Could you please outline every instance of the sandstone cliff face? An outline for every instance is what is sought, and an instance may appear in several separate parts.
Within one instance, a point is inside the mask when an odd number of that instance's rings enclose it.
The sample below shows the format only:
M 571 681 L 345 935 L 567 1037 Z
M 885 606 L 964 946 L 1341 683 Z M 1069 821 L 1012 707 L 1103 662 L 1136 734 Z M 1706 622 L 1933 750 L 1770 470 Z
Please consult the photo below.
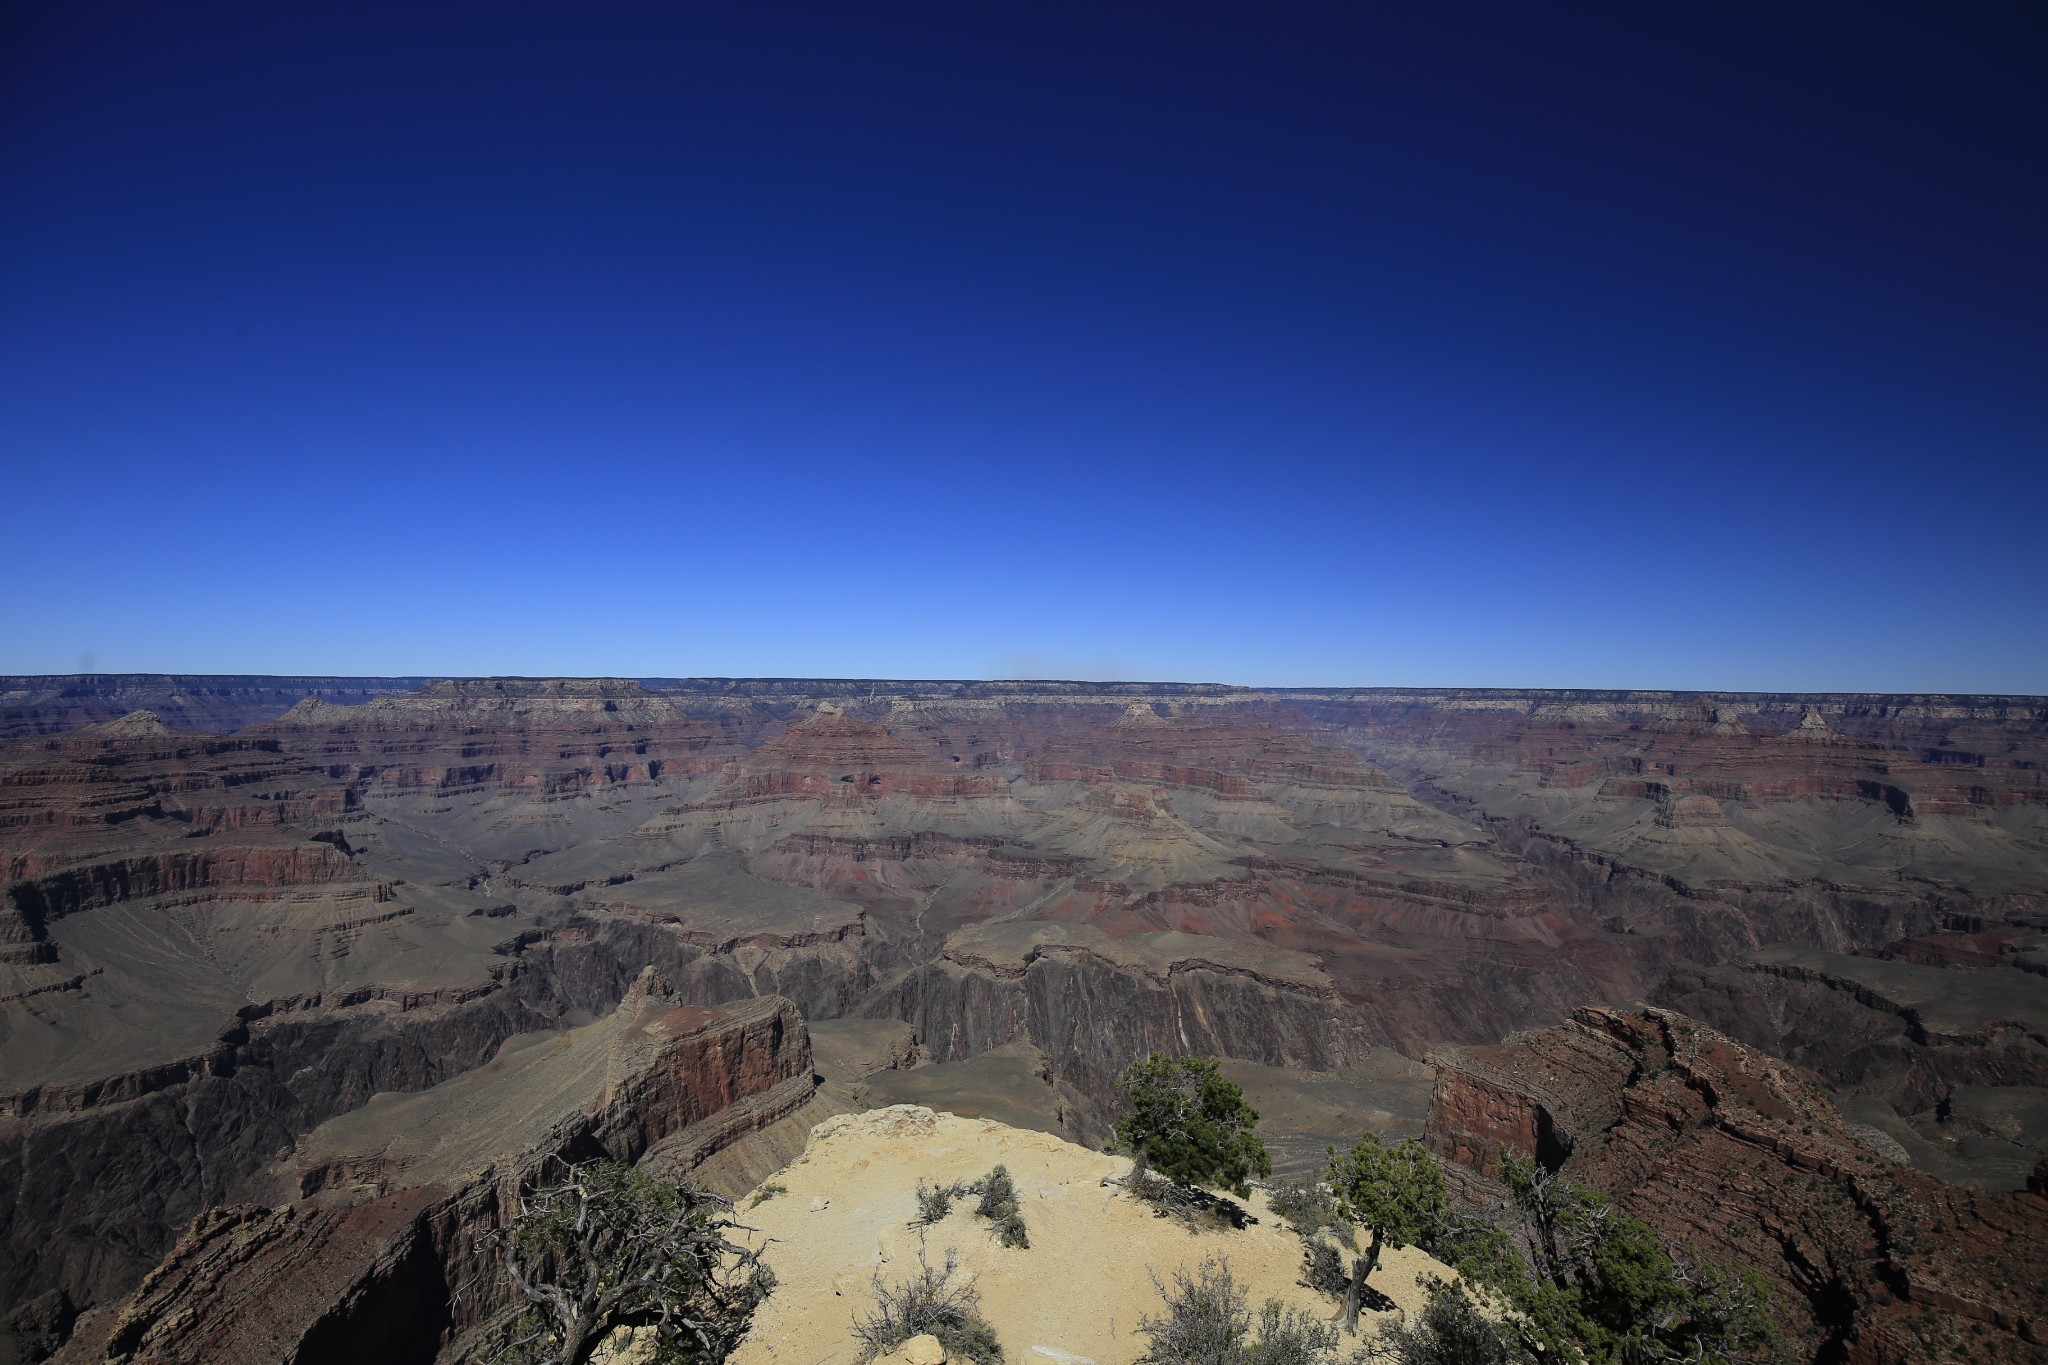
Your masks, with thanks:
M 393 795 L 420 790 L 451 792 L 496 788 L 544 800 L 713 773 L 775 728 L 771 717 L 739 708 L 696 714 L 630 680 L 572 679 L 568 680 L 448 680 L 407 695 L 377 698 L 358 706 L 340 706 L 314 697 L 250 728 L 250 733 L 275 740 L 359 784 L 365 792 Z
M 1318 699 L 1304 708 L 1339 725 L 1384 766 L 1506 819 L 1523 818 L 1615 859 L 1700 884 L 1761 885 L 1789 880 L 1872 886 L 1905 870 L 1990 890 L 2041 891 L 2038 869 L 2048 784 L 2040 752 L 2044 706 L 2035 698 L 1697 697 L 1650 693 L 1380 694 L 1350 702 Z
M 379 887 L 351 864 L 337 829 L 353 802 L 345 788 L 268 740 L 175 731 L 150 712 L 137 713 L 63 734 L 0 746 L 0 889 L 0 943 L 45 943 L 52 920 L 124 899 L 174 894 L 262 897 L 265 892 L 346 883 L 340 894 L 375 901 Z
M 2038 1192 L 1997 1192 L 1949 1186 L 1886 1158 L 1881 1140 L 1845 1120 L 1814 1079 L 1671 1011 L 1587 1008 L 1563 1026 L 1517 1036 L 1499 1046 L 1444 1051 L 1426 1136 L 1439 1155 L 1472 1171 L 1469 1187 L 1484 1198 L 1503 1152 L 1526 1156 L 1607 1193 L 1666 1237 L 1718 1260 L 1759 1268 L 1786 1290 L 1791 1325 L 1805 1346 L 1826 1358 L 1885 1361 L 1951 1358 L 1958 1349 L 1972 1359 L 2048 1360 L 2048 1204 Z
M 525 1180 L 552 1158 L 656 1159 L 676 1170 L 802 1105 L 812 1094 L 809 1044 L 801 1018 L 787 1001 L 765 999 L 722 1013 L 679 1004 L 651 970 L 607 1020 L 510 1054 L 434 1090 L 371 1106 L 315 1133 L 279 1177 L 312 1197 L 276 1206 L 233 1205 L 203 1214 L 124 1306 L 75 1339 L 59 1359 L 234 1364 L 464 1358 L 462 1341 L 518 1307 L 485 1242 Z

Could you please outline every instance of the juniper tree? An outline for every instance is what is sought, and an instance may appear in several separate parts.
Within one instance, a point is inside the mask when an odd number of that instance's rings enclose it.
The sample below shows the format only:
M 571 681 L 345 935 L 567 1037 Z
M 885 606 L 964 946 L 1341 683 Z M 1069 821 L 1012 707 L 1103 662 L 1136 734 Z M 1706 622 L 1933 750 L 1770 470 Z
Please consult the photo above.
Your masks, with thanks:
M 773 1288 L 773 1276 L 755 1251 L 730 1241 L 731 1202 L 690 1185 L 657 1180 L 613 1160 L 583 1163 L 559 1162 L 559 1175 L 520 1194 L 514 1220 L 497 1238 L 508 1276 L 530 1305 L 502 1359 L 582 1365 L 611 1331 L 622 1327 L 651 1328 L 654 1334 L 653 1361 L 722 1362 L 745 1334 L 755 1309 Z
M 1442 1169 L 1423 1144 L 1413 1139 L 1389 1146 L 1369 1130 L 1346 1154 L 1330 1149 L 1329 1185 L 1345 1217 L 1371 1229 L 1368 1251 L 1354 1259 L 1344 1302 L 1345 1329 L 1355 1332 L 1366 1283 L 1388 1244 L 1397 1248 L 1431 1241 L 1448 1220 L 1449 1198 Z
M 1157 1052 L 1125 1072 L 1119 1087 L 1124 1113 L 1115 1130 L 1119 1141 L 1132 1151 L 1135 1162 L 1129 1185 L 1141 1189 L 1153 1167 L 1176 1184 L 1221 1187 L 1242 1198 L 1248 1194 L 1250 1177 L 1271 1175 L 1271 1159 L 1254 1132 L 1259 1116 L 1245 1100 L 1241 1088 L 1224 1077 L 1216 1060 L 1204 1058 L 1171 1058 Z
M 1775 1320 L 1776 1290 L 1752 1270 L 1724 1268 L 1667 1247 L 1647 1224 L 1614 1208 L 1604 1196 L 1551 1172 L 1523 1157 L 1509 1156 L 1501 1172 L 1522 1218 L 1532 1274 L 1497 1277 L 1493 1287 L 1515 1310 L 1518 1327 L 1527 1344 L 1549 1359 L 1570 1351 L 1600 1365 L 1655 1361 L 1737 1362 L 1777 1360 L 1783 1349 L 1782 1333 Z

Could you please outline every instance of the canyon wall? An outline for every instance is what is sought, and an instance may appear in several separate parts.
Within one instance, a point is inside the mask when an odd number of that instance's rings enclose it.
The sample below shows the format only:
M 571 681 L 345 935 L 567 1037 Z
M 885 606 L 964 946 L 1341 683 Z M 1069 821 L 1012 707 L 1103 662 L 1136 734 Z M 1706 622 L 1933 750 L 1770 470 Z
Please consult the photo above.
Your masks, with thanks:
M 1671 1243 L 1721 1263 L 1754 1267 L 1778 1284 L 1795 1343 L 1816 1358 L 1874 1362 L 1950 1358 L 2040 1360 L 2048 1351 L 2048 1190 L 2037 1179 L 2023 1191 L 1966 1190 L 1910 1169 L 1883 1135 L 1846 1119 L 1814 1078 L 1670 1010 L 1585 1008 L 1566 1023 L 1494 1045 L 1442 1051 L 1425 1137 L 1441 1158 L 1468 1173 L 1462 1183 L 1469 1196 L 1496 1204 L 1506 1196 L 1495 1180 L 1504 1154 L 1534 1159 L 1547 1169 L 1604 1192 Z
M 0 1311 L 58 1294 L 80 1307 L 120 1298 L 201 1212 L 259 1197 L 265 1172 L 324 1125 L 477 1071 L 520 1035 L 568 1030 L 609 1014 L 649 964 L 698 1006 L 784 996 L 810 1019 L 902 1020 L 920 1058 L 1001 1077 L 1028 1046 L 1067 1132 L 1106 1132 L 1116 1074 L 1150 1049 L 1219 1054 L 1280 1075 L 1390 1076 L 1434 1050 L 1554 1025 L 1584 1003 L 1655 1000 L 1824 1074 L 1846 1108 L 1922 1170 L 1994 1192 L 2019 1190 L 2048 1143 L 2048 703 L 2034 699 L 1244 688 L 1173 684 L 554 679 L 382 680 L 6 679 L 0 790 Z
M 59 1360 L 246 1363 L 462 1359 L 524 1309 L 490 1244 L 523 1184 L 544 1176 L 557 1160 L 649 1161 L 676 1174 L 749 1132 L 773 1123 L 809 1101 L 813 1086 L 809 1045 L 800 1014 L 786 1001 L 766 997 L 720 1012 L 682 1005 L 651 969 L 640 977 L 612 1016 L 548 1042 L 511 1050 L 458 1079 L 323 1127 L 270 1173 L 279 1187 L 297 1187 L 292 1203 L 223 1205 L 202 1214 L 127 1302 L 84 1325 Z

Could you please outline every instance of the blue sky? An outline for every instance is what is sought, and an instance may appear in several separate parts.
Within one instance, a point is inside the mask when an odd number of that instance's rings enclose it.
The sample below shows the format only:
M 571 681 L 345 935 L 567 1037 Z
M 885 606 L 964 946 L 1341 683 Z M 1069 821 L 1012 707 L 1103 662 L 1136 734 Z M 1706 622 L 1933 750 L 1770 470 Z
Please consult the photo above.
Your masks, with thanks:
M 2048 176 L 2048 31 L 2033 6 L 689 5 L 25 5 L 0 18 L 0 496 L 0 670 L 234 672 L 1117 677 L 1262 683 L 2048 692 Z

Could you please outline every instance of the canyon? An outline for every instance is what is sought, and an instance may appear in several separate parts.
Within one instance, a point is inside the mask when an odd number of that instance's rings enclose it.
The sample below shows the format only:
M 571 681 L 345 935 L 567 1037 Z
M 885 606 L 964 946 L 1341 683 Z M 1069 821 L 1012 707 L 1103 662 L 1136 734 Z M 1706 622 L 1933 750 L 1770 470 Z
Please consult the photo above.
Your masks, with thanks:
M 221 1267 L 332 1265 L 335 1285 L 267 1298 L 309 1362 L 360 1321 L 342 1310 L 421 1279 L 447 1290 L 523 1163 L 574 1148 L 717 1172 L 738 1192 L 803 1147 L 793 1130 L 842 1110 L 916 1103 L 1098 1146 L 1109 1136 L 1117 1074 L 1149 1050 L 1220 1056 L 1260 1109 L 1282 1174 L 1312 1173 L 1327 1141 L 1426 1132 L 1482 1201 L 1504 1144 L 1667 1218 L 1660 1228 L 1779 1278 L 1800 1340 L 1817 1359 L 1909 1359 L 1975 1336 L 2020 1359 L 2042 1347 L 2042 1306 L 2021 1291 L 1989 1293 L 1939 1263 L 1943 1236 L 1988 1279 L 2047 1280 L 2040 1243 L 2010 1232 L 2048 1209 L 2048 699 L 2044 698 L 1353 689 L 1255 690 L 1214 685 L 673 679 L 132 678 L 0 678 L 0 1297 L 19 1352 L 82 1359 L 264 1358 L 252 1305 L 192 1337 L 193 1302 L 231 1299 Z M 463 1133 L 447 1115 L 522 1108 L 547 1121 Z M 446 1313 L 425 1356 L 457 1359 L 471 1319 Z M 646 1083 L 607 1092 L 590 1079 L 629 1054 Z M 1735 1191 L 1775 1217 L 1716 1221 Z

